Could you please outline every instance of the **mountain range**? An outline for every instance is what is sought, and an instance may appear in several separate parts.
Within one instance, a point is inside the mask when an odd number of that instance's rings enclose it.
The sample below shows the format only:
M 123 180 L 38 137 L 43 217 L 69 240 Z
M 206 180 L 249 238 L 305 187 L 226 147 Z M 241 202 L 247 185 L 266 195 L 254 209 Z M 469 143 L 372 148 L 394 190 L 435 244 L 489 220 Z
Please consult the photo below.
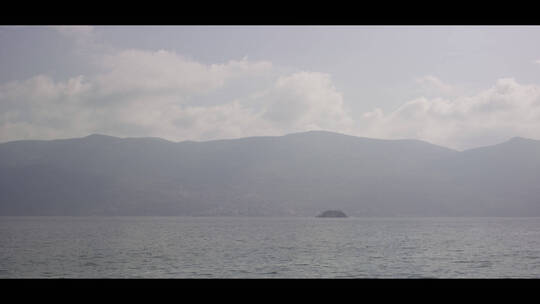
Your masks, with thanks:
M 34 140 L 15 141 L 0 144 L 0 215 L 175 215 L 198 216 L 314 216 L 327 209 L 342 210 L 350 216 L 540 216 L 540 141 L 516 137 L 500 144 L 462 151 L 458 151 L 417 140 L 387 140 L 358 137 L 323 131 L 310 131 L 274 137 L 254 137 L 226 140 L 173 142 L 157 138 L 121 138 L 95 134 L 81 138 L 42 141 Z

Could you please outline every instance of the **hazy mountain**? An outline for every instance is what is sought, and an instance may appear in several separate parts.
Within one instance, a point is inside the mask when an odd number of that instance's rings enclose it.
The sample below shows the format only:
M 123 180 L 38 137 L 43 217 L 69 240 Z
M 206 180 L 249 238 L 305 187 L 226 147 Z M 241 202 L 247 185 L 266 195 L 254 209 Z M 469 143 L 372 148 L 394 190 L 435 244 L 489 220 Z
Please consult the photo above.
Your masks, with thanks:
M 0 144 L 0 215 L 8 215 L 289 215 L 314 216 L 327 209 L 340 209 L 353 216 L 540 216 L 540 141 L 514 138 L 502 144 L 459 152 L 417 140 L 383 140 L 355 137 L 320 130 L 277 137 L 259 137 L 201 142 L 172 142 L 156 138 L 119 138 L 102 135 L 92 135 L 82 138 L 46 141 L 19 141 Z

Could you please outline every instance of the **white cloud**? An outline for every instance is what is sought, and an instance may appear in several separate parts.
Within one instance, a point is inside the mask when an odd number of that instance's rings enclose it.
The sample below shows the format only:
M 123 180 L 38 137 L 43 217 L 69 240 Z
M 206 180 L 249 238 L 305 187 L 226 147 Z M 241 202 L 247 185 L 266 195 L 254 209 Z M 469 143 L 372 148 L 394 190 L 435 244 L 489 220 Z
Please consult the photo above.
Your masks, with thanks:
M 265 135 L 282 135 L 288 133 L 319 129 L 375 138 L 415 138 L 450 147 L 461 149 L 497 143 L 514 136 L 537 138 L 540 133 L 540 86 L 520 84 L 511 78 L 501 79 L 492 87 L 471 95 L 441 98 L 420 97 L 406 102 L 389 113 L 377 108 L 354 120 L 346 110 L 342 94 L 335 88 L 329 75 L 315 72 L 300 72 L 278 76 L 265 90 L 223 99 L 211 105 L 198 104 L 195 97 L 228 85 L 229 79 L 240 79 L 241 83 L 257 81 L 257 75 L 265 74 L 273 69 L 269 63 L 250 62 L 246 60 L 234 61 L 219 65 L 206 65 L 188 60 L 173 53 L 160 51 L 143 53 L 136 52 L 129 54 L 127 62 L 106 62 L 104 73 L 90 77 L 78 76 L 60 82 L 44 75 L 39 75 L 23 81 L 0 84 L 0 141 L 24 139 L 46 139 L 82 136 L 95 132 L 121 136 L 155 136 L 175 140 L 203 140 Z M 139 58 L 147 61 L 137 67 L 138 73 L 131 79 L 116 80 L 111 75 L 128 78 L 133 71 L 127 68 Z M 153 78 L 159 78 L 160 82 L 149 82 Z M 163 74 L 155 67 L 163 67 Z
M 523 85 L 510 78 L 498 80 L 493 87 L 470 96 L 463 96 L 449 99 L 437 98 L 430 99 L 424 98 L 415 99 L 405 103 L 393 111 L 385 114 L 380 108 L 364 114 L 368 127 L 362 131 L 363 135 L 382 138 L 416 138 L 458 149 L 462 149 L 498 143 L 514 136 L 537 138 L 540 133 L 540 85 Z
M 250 87 L 261 78 L 276 74 L 270 62 L 250 62 L 246 58 L 221 64 L 204 64 L 187 59 L 173 52 L 160 51 L 125 50 L 103 56 L 101 62 L 102 73 L 87 77 L 79 76 L 63 81 L 55 81 L 50 77 L 42 75 L 23 81 L 8 83 L 0 86 L 0 104 L 2 108 L 0 141 L 35 138 L 51 138 L 81 136 L 96 132 L 120 136 L 156 136 L 174 140 L 201 140 L 262 135 L 281 135 L 285 133 L 315 129 L 325 129 L 346 132 L 353 122 L 344 109 L 342 97 L 332 84 L 328 74 L 301 72 L 274 78 L 273 84 L 262 91 L 249 91 L 237 96 L 231 95 L 221 96 L 219 90 L 235 80 L 239 86 Z M 208 105 L 197 103 L 198 97 L 209 94 L 218 101 Z
M 230 138 L 236 138 L 257 135 L 278 135 L 273 133 L 272 127 L 261 120 L 258 114 L 253 109 L 246 107 L 235 101 L 230 103 L 215 106 L 201 107 L 193 106 L 183 107 L 179 107 L 168 113 L 168 119 L 166 119 L 170 136 L 183 139 L 204 140 Z
M 415 81 L 420 87 L 422 91 L 420 91 L 424 94 L 435 96 L 450 96 L 462 93 L 458 87 L 444 82 L 438 78 L 432 75 L 429 75 L 417 78 L 416 77 Z
M 273 88 L 267 92 L 267 94 L 261 97 L 266 100 L 265 104 L 267 105 L 263 115 L 265 119 L 278 125 L 286 131 L 301 131 L 317 129 L 331 130 L 348 133 L 352 131 L 353 121 L 344 108 L 343 98 L 341 93 L 333 85 L 329 75 L 321 73 L 311 72 L 300 72 L 294 74 L 280 77 L 276 82 Z
M 365 113 L 360 117 L 352 117 L 348 111 L 342 94 L 337 90 L 328 74 L 302 71 L 285 72 L 264 61 L 250 61 L 246 58 L 215 64 L 203 64 L 171 51 L 115 50 L 106 46 L 92 56 L 99 68 L 98 74 L 78 76 L 63 80 L 55 80 L 46 75 L 37 75 L 26 80 L 0 84 L 0 142 L 23 139 L 46 139 L 82 136 L 97 132 L 118 136 L 155 136 L 173 140 L 202 140 L 267 135 L 275 135 L 319 129 L 375 138 L 416 138 L 459 149 L 498 143 L 514 136 L 537 138 L 540 133 L 540 85 L 519 84 L 512 78 L 501 79 L 492 87 L 473 94 L 466 94 L 458 86 L 448 84 L 431 75 L 415 79 L 422 89 L 417 98 L 407 101 L 393 111 L 378 109 Z M 92 46 L 93 28 L 60 28 L 59 32 L 84 38 Z
M 74 77 L 62 82 L 56 82 L 46 75 L 39 75 L 21 82 L 10 82 L 0 86 L 0 140 L 2 141 L 31 138 L 51 138 L 68 136 L 87 123 L 81 116 L 86 110 L 84 103 L 91 90 L 91 84 L 87 82 L 83 76 Z
M 134 49 L 103 56 L 101 65 L 106 72 L 97 76 L 96 81 L 100 89 L 100 94 L 109 94 L 126 92 L 183 94 L 204 93 L 223 86 L 225 82 L 233 78 L 264 72 L 273 66 L 268 62 L 249 62 L 245 59 L 238 61 L 230 61 L 224 64 L 218 64 L 206 65 L 187 59 L 176 53 L 163 50 L 155 51 L 132 50 Z

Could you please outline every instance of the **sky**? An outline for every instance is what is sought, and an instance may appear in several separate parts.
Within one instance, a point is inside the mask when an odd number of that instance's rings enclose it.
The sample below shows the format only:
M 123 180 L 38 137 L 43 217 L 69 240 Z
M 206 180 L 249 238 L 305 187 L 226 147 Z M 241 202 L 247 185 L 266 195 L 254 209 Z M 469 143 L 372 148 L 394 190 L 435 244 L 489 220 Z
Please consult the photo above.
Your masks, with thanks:
M 460 150 L 496 144 L 517 136 L 540 140 L 540 27 L 536 26 L 27 26 L 0 26 L 0 141 L 81 137 L 96 133 L 122 137 L 159 137 L 173 141 L 225 139 L 253 136 L 276 136 L 312 130 L 324 130 L 357 136 L 387 139 L 417 139 Z

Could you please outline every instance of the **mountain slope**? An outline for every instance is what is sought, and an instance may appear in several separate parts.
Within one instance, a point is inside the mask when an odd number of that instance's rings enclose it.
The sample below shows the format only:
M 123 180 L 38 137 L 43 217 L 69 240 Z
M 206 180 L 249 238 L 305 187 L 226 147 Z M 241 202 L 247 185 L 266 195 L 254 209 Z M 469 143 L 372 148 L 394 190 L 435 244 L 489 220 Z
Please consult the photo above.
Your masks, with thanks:
M 540 215 L 540 194 L 533 185 L 540 184 L 540 146 L 538 140 L 514 139 L 499 145 L 460 152 L 416 140 L 384 140 L 363 138 L 322 131 L 313 131 L 277 137 L 259 137 L 201 142 L 172 142 L 156 138 L 119 138 L 102 135 L 92 135 L 82 138 L 47 141 L 19 141 L 0 144 L 0 215 L 277 215 L 313 216 L 327 209 L 340 209 L 353 216 L 447 216 Z

